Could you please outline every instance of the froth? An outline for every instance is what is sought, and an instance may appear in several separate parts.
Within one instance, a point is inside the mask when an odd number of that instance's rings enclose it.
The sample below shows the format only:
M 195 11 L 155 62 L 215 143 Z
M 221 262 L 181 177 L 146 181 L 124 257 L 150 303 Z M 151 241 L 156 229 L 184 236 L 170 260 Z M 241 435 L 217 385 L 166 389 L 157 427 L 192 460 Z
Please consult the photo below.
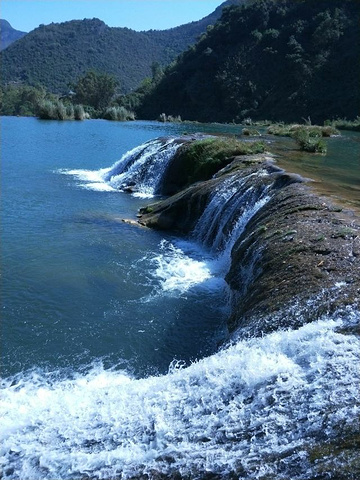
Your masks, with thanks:
M 81 187 L 89 190 L 102 191 L 115 191 L 117 190 L 104 181 L 104 176 L 108 169 L 101 169 L 95 171 L 91 170 L 71 169 L 73 170 L 66 169 L 57 171 L 60 173 L 66 175 L 70 175 L 80 181 L 77 185 Z
M 185 253 L 181 248 L 177 247 L 170 242 L 163 240 L 160 245 L 160 254 L 154 257 L 152 261 L 156 268 L 154 272 L 155 277 L 159 279 L 163 291 L 185 292 L 192 287 L 201 283 L 211 278 L 212 274 L 209 265 L 206 261 L 195 259 Z
M 191 477 L 206 472 L 223 473 L 241 468 L 247 478 L 256 478 L 265 473 L 276 478 L 279 467 L 286 477 L 303 478 L 309 466 L 307 449 L 321 438 L 323 442 L 335 435 L 337 429 L 353 428 L 359 405 L 357 386 L 360 345 L 358 338 L 335 332 L 342 323 L 327 319 L 297 329 L 278 332 L 259 338 L 241 341 L 186 368 L 173 368 L 167 376 L 132 379 L 123 372 L 106 371 L 99 367 L 86 374 L 63 380 L 49 379 L 44 372 L 4 381 L 2 406 L 1 461 L 6 479 L 30 479 L 77 478 L 87 474 L 103 478 L 121 477 L 125 479 L 138 474 L 148 473 L 153 469 L 167 473 L 173 470 Z

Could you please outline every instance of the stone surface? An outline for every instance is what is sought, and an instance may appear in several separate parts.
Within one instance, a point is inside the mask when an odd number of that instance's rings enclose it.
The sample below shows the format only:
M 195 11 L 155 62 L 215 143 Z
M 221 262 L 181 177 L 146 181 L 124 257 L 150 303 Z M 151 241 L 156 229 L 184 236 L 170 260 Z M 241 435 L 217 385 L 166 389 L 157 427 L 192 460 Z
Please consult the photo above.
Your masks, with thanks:
M 346 312 L 348 306 L 353 305 L 359 312 L 360 294 L 360 221 L 354 212 L 342 210 L 327 199 L 318 196 L 302 181 L 301 177 L 284 172 L 263 155 L 247 157 L 237 157 L 213 178 L 193 185 L 169 198 L 143 210 L 139 223 L 152 228 L 170 230 L 186 234 L 192 231 L 210 199 L 213 191 L 231 176 L 245 176 L 264 168 L 270 175 L 260 176 L 254 175 L 254 188 L 258 188 L 261 182 L 270 186 L 272 198 L 250 221 L 245 230 L 237 240 L 232 251 L 231 267 L 225 278 L 232 290 L 232 312 L 228 324 L 231 332 L 243 326 L 251 334 L 258 334 L 280 328 L 296 327 L 306 322 L 315 320 L 324 314 L 338 311 L 340 315 Z

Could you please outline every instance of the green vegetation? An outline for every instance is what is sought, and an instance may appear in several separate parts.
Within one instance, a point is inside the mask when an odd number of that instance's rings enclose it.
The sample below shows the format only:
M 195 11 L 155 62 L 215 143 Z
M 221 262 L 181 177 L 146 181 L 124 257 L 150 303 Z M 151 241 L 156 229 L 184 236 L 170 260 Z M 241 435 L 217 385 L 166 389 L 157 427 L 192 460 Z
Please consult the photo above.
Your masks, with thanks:
M 198 140 L 180 149 L 182 170 L 186 172 L 188 184 L 211 178 L 214 174 L 231 162 L 235 156 L 242 155 L 249 155 L 258 153 L 262 153 L 266 150 L 264 143 L 259 141 L 255 142 L 243 142 L 239 141 L 234 138 L 208 138 L 210 139 Z
M 21 116 L 35 116 L 37 113 L 38 105 L 46 99 L 54 100 L 54 97 L 46 93 L 45 89 L 26 86 L 18 86 L 10 85 L 0 89 L 0 115 Z
M 166 115 L 165 113 L 161 113 L 163 114 L 160 114 L 157 120 L 164 123 L 169 122 L 181 122 L 182 120 L 180 116 L 177 116 L 175 117 L 171 115 Z
M 286 122 L 297 122 L 310 115 L 315 123 L 322 124 L 326 119 L 339 117 L 354 118 L 358 115 L 360 102 L 360 89 L 358 80 L 360 76 L 360 38 L 358 25 L 360 21 L 360 2 L 353 0 L 295 0 L 259 0 L 248 2 L 242 6 L 235 6 L 224 9 L 221 19 L 201 37 L 198 43 L 179 56 L 165 71 L 163 77 L 153 90 L 146 96 L 137 111 L 138 118 L 155 119 L 163 112 L 189 120 L 243 123 L 249 117 L 255 121 L 266 118 L 281 119 Z
M 242 130 L 242 134 L 246 136 L 261 136 L 260 132 L 257 130 L 253 128 L 245 128 Z
M 102 118 L 119 121 L 134 120 L 135 116 L 133 112 L 113 104 L 117 100 L 114 95 L 116 86 L 116 80 L 111 75 L 89 71 L 82 77 L 74 87 L 77 93 L 65 96 L 61 96 L 47 93 L 43 87 L 33 87 L 18 85 L 10 85 L 0 89 L 0 115 L 7 115 L 36 116 L 42 119 L 53 120 L 83 120 L 87 118 Z
M 189 46 L 195 42 L 199 35 L 205 31 L 207 26 L 214 23 L 221 16 L 221 7 L 209 16 L 201 20 L 163 31 L 152 30 L 145 32 L 139 32 L 126 28 L 111 28 L 98 19 L 75 20 L 58 24 L 41 25 L 1 52 L 0 57 L 2 68 L 2 83 L 19 82 L 33 86 L 40 84 L 52 93 L 63 94 L 68 90 L 68 86 L 90 70 L 100 71 L 114 76 L 118 82 L 122 93 L 127 93 L 138 86 L 145 77 L 152 77 L 152 64 L 167 65 Z M 232 0 L 228 3 L 241 3 L 242 0 Z M 122 105 L 131 110 L 132 106 Z
M 49 100 L 45 100 L 40 102 L 37 109 L 37 114 L 40 119 L 51 120 L 83 120 L 88 117 L 82 105 L 78 105 L 66 104 L 58 100 L 54 101 Z
M 298 145 L 299 145 L 300 149 L 308 152 L 321 153 L 326 153 L 327 149 L 327 145 L 322 138 L 321 131 L 319 135 L 314 135 L 312 131 L 308 128 L 304 127 L 299 128 L 295 129 L 292 136 L 295 140 Z
M 75 91 L 74 101 L 78 103 L 90 106 L 96 110 L 100 110 L 106 108 L 109 104 L 116 91 L 117 81 L 114 76 L 104 73 L 100 73 L 90 70 L 78 80 L 76 84 L 72 86 Z
M 328 137 L 340 135 L 340 133 L 337 129 L 330 125 L 321 126 L 315 125 L 307 125 L 291 124 L 289 125 L 281 123 L 281 124 L 270 125 L 267 130 L 267 133 L 278 136 L 286 136 L 294 138 L 294 139 L 299 146 L 301 150 L 317 153 L 326 153 L 328 147 L 322 137 Z
M 306 131 L 309 137 L 328 137 L 340 135 L 340 132 L 335 128 L 329 125 L 324 126 L 312 125 L 288 124 L 279 123 L 268 126 L 267 133 L 278 136 L 282 136 L 295 137 L 297 130 Z
M 114 107 L 108 107 L 105 111 L 103 118 L 108 120 L 119 121 L 135 120 L 134 113 L 130 112 L 123 107 L 118 107 L 112 106 Z
M 340 130 L 347 130 L 360 131 L 360 116 L 357 116 L 355 120 L 354 121 L 350 121 L 345 119 L 338 119 L 330 121 L 331 120 L 325 120 L 324 124 Z

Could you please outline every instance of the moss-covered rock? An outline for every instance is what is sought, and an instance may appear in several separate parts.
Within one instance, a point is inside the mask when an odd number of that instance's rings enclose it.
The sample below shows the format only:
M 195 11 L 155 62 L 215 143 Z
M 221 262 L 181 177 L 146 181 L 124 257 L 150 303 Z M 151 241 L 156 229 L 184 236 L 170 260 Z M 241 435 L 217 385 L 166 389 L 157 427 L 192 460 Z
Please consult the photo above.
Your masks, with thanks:
M 207 180 L 227 165 L 231 163 L 235 156 L 263 153 L 265 149 L 265 144 L 260 141 L 249 142 L 241 141 L 231 137 L 210 137 L 199 139 L 193 139 L 193 141 L 184 142 L 175 155 L 163 177 L 162 192 L 166 195 L 170 195 L 195 182 Z

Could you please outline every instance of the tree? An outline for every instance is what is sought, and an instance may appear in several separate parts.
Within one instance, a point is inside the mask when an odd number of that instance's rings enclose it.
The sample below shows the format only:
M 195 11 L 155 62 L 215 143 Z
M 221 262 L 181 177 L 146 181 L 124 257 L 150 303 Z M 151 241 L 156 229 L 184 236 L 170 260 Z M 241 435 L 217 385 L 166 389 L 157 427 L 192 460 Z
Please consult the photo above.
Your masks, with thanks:
M 78 103 L 91 106 L 97 110 L 105 108 L 108 106 L 115 92 L 118 83 L 114 76 L 104 73 L 99 73 L 91 70 L 81 77 L 73 87 L 75 91 L 75 102 Z

